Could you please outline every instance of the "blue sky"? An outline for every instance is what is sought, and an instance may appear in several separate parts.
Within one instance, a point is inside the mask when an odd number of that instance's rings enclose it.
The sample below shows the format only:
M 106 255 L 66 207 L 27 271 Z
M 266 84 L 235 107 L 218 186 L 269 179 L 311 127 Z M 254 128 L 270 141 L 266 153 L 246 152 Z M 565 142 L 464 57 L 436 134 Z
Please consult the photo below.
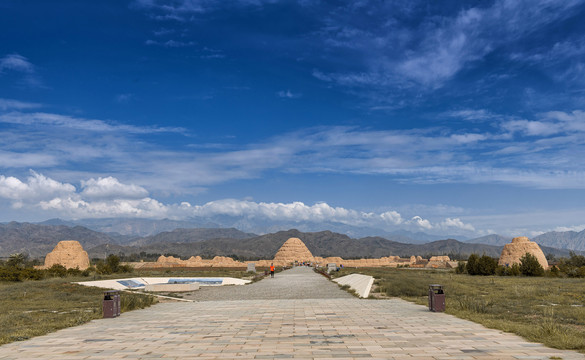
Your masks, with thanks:
M 232 215 L 261 222 L 330 221 L 359 226 L 473 236 L 494 233 L 531 236 L 549 230 L 585 229 L 585 23 L 585 0 L 484 1 L 357 1 L 349 2 L 254 0 L 147 0 L 86 2 L 0 1 L 0 221 L 38 221 L 56 217 L 68 219 L 102 217 L 187 218 L 201 216 Z

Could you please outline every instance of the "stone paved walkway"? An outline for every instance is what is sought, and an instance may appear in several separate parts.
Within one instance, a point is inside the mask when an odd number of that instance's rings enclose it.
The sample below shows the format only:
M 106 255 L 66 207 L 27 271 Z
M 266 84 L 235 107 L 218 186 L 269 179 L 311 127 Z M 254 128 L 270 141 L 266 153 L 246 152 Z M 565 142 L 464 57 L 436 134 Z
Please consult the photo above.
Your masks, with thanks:
M 480 325 L 441 313 L 431 313 L 426 308 L 397 299 L 389 300 L 360 300 L 356 298 L 334 298 L 330 299 L 287 299 L 208 301 L 189 303 L 163 303 L 144 310 L 125 313 L 117 319 L 103 319 L 26 341 L 0 346 L 0 359 L 272 359 L 515 359 L 585 359 L 582 354 L 551 349 L 538 344 L 529 343 L 516 336 L 485 328 Z M 317 275 L 302 269 L 278 274 L 282 279 L 303 274 L 308 282 L 321 280 Z M 266 286 L 274 279 L 265 279 L 258 288 Z M 332 288 L 332 297 L 338 289 Z
M 197 291 L 183 298 L 201 301 L 238 300 L 294 299 L 314 299 L 353 298 L 353 296 L 346 292 L 339 289 L 338 285 L 330 281 L 321 275 L 316 274 L 310 267 L 297 267 L 280 273 L 276 273 L 274 278 L 268 277 L 261 281 L 245 286 L 202 287 Z

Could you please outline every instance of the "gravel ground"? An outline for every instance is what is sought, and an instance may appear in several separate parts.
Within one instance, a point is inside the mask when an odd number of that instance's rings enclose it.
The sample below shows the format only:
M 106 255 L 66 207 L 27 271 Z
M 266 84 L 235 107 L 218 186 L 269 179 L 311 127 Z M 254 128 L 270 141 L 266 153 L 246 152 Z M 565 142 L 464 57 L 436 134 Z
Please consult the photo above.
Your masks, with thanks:
M 182 298 L 200 301 L 239 300 L 303 299 L 321 299 L 344 298 L 355 298 L 345 291 L 339 289 L 338 285 L 328 280 L 324 277 L 316 273 L 310 267 L 296 267 L 276 274 L 274 278 L 268 277 L 258 282 L 247 285 L 234 286 L 202 287 L 196 292 L 185 294 Z

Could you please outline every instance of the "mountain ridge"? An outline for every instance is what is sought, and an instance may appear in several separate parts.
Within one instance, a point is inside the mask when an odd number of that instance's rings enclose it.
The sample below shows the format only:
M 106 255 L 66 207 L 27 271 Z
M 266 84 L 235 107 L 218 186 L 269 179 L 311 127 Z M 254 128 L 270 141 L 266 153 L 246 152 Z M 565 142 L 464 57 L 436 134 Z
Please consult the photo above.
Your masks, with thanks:
M 462 242 L 454 239 L 446 239 L 423 243 L 404 242 L 377 236 L 370 236 L 355 238 L 328 230 L 315 232 L 303 232 L 297 229 L 293 229 L 260 235 L 244 232 L 234 228 L 182 228 L 142 237 L 132 237 L 99 232 L 71 223 L 72 226 L 56 225 L 62 222 L 57 219 L 50 219 L 44 225 L 13 222 L 0 224 L 0 257 L 6 257 L 13 253 L 25 253 L 32 257 L 44 257 L 61 240 L 78 240 L 92 256 L 99 257 L 105 254 L 118 253 L 128 254 L 144 252 L 151 253 L 175 253 L 183 256 L 198 255 L 210 256 L 217 255 L 233 255 L 244 258 L 270 258 L 289 237 L 300 237 L 316 256 L 340 256 L 345 258 L 378 257 L 393 255 L 407 256 L 414 255 L 428 255 L 484 253 L 495 257 L 499 256 L 503 244 L 508 243 L 510 239 L 499 235 L 490 235 Z M 580 232 L 554 233 L 547 238 L 545 234 L 535 238 L 545 253 L 566 257 L 570 251 L 583 251 L 578 249 L 560 249 L 553 246 L 559 238 L 567 245 L 573 239 L 580 239 L 585 236 L 585 231 Z M 398 236 L 401 241 L 409 238 Z

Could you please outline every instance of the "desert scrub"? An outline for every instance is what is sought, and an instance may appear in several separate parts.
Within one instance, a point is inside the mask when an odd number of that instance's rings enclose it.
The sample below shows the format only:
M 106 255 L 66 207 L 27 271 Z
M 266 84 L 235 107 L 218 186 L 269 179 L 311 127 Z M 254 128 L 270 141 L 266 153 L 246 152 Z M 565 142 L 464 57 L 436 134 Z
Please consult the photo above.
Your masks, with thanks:
M 102 302 L 104 289 L 83 286 L 71 283 L 69 279 L 54 278 L 37 281 L 9 282 L 0 282 L 0 344 L 28 339 L 32 337 L 46 334 L 64 328 L 79 325 L 102 317 Z M 136 294 L 121 293 L 122 311 L 126 311 L 149 306 L 156 300 L 151 296 Z M 79 277 L 78 281 L 87 280 Z
M 452 272 L 379 268 L 360 268 L 359 273 L 375 276 L 379 286 L 389 296 L 399 297 L 426 306 L 428 302 L 428 284 L 440 284 L 444 286 L 446 297 L 446 312 L 453 315 L 483 324 L 488 327 L 515 333 L 531 341 L 540 342 L 555 348 L 577 350 L 585 353 L 585 295 L 583 291 L 585 280 L 576 278 L 477 276 L 463 275 Z M 344 269 L 345 274 L 350 273 L 351 269 Z

